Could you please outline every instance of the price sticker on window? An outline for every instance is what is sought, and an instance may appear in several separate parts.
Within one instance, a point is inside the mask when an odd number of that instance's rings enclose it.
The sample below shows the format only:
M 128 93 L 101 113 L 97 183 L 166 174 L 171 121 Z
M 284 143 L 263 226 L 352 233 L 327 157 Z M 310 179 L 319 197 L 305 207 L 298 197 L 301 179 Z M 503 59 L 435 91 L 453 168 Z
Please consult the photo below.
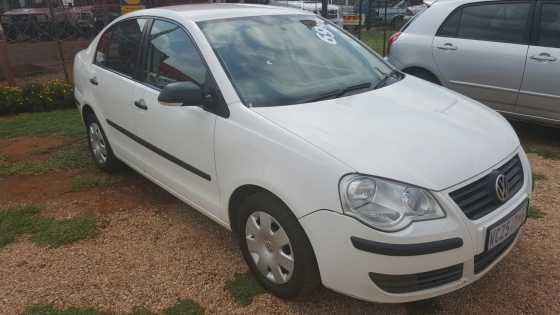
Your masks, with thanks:
M 329 44 L 336 45 L 337 43 L 334 34 L 327 29 L 326 26 L 323 25 L 319 26 L 312 27 L 315 32 L 317 37 L 323 41 Z

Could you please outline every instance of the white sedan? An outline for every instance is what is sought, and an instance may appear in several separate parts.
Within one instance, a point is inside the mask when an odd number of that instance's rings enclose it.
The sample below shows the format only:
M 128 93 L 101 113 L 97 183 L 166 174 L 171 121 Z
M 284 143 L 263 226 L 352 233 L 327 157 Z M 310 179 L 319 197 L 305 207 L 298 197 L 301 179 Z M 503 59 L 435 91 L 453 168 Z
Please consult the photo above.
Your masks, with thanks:
M 513 248 L 525 219 L 532 186 L 530 165 L 517 137 L 508 122 L 491 109 L 449 90 L 401 73 L 361 43 L 326 20 L 303 10 L 252 5 L 221 4 L 180 6 L 137 11 L 113 21 L 87 47 L 74 58 L 75 96 L 88 131 L 91 152 L 99 168 L 113 171 L 121 161 L 225 227 L 232 230 L 251 271 L 263 286 L 281 298 L 304 296 L 322 284 L 334 290 L 366 301 L 401 302 L 424 299 L 452 291 L 478 280 Z

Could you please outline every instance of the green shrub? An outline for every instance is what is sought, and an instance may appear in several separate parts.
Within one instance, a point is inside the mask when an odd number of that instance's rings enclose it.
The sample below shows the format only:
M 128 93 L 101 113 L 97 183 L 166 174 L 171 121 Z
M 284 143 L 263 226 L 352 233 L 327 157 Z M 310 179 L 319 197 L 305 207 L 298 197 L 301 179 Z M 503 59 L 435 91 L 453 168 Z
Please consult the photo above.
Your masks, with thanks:
M 25 84 L 22 88 L 22 94 L 24 103 L 25 111 L 28 112 L 38 112 L 46 110 L 46 100 L 43 99 L 44 90 L 44 86 L 39 83 L 32 82 Z
M 38 83 L 34 82 L 25 84 L 22 88 L 18 87 L 0 86 L 0 115 L 7 115 L 25 112 L 35 112 L 50 111 L 58 109 L 69 108 L 74 106 L 73 88 L 69 82 L 58 80 L 54 80 L 44 83 Z
M 43 99 L 46 100 L 47 110 L 59 109 L 66 108 L 74 107 L 73 89 L 72 85 L 65 81 L 59 80 L 48 81 L 45 87 L 43 93 Z
M 6 115 L 13 114 L 24 111 L 24 103 L 21 89 L 18 87 L 14 87 L 2 86 L 0 89 L 0 115 Z

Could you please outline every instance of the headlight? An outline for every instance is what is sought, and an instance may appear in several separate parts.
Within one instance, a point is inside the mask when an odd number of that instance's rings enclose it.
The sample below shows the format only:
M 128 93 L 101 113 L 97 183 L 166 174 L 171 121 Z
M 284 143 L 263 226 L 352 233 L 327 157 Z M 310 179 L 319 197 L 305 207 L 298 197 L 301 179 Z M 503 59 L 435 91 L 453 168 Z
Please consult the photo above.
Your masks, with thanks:
M 36 17 L 36 21 L 40 23 L 47 22 L 48 20 L 48 19 L 47 15 L 37 15 Z
M 339 188 L 342 205 L 344 213 L 354 217 L 372 227 L 383 231 L 390 232 L 401 230 L 415 221 L 431 220 L 445 217 L 445 213 L 431 193 L 424 189 L 384 179 L 358 174 L 349 174 L 342 178 Z

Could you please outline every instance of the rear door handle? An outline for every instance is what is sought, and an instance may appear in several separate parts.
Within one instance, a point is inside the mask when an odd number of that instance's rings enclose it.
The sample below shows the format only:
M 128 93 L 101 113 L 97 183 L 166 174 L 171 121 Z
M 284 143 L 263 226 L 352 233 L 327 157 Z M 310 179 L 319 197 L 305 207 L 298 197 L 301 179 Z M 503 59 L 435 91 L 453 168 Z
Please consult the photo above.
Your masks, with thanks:
M 458 47 L 454 45 L 451 43 L 446 43 L 443 45 L 437 46 L 438 49 L 443 50 L 447 50 L 451 51 L 458 50 Z
M 94 77 L 89 80 L 91 84 L 95 85 L 96 85 L 96 86 L 100 83 L 98 82 L 96 77 Z
M 541 62 L 556 62 L 557 60 L 557 58 L 552 56 L 548 53 L 542 53 L 540 54 L 531 56 L 530 59 Z
M 143 99 L 142 99 L 135 101 L 134 104 L 137 108 L 139 108 L 143 110 L 147 110 L 148 108 L 148 107 Z

